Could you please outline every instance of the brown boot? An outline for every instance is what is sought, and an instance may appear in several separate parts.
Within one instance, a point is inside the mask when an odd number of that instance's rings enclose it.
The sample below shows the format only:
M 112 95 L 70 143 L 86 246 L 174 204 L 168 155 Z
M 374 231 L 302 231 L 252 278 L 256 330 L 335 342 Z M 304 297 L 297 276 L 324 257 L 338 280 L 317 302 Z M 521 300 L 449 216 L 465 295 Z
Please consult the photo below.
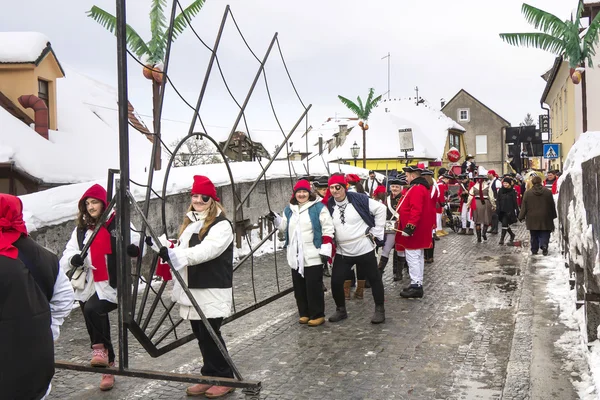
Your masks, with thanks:
M 207 390 L 211 388 L 214 385 L 208 384 L 196 384 L 192 386 L 191 386 L 186 389 L 186 394 L 189 396 L 201 396 L 205 394 Z
M 354 295 L 354 299 L 357 299 L 362 300 L 364 297 L 365 280 L 357 280 L 357 286 Z
M 344 283 L 344 293 L 346 301 L 351 299 L 350 291 L 351 293 L 351 287 L 352 281 L 350 280 L 345 280 Z M 363 283 L 364 285 L 364 280 Z

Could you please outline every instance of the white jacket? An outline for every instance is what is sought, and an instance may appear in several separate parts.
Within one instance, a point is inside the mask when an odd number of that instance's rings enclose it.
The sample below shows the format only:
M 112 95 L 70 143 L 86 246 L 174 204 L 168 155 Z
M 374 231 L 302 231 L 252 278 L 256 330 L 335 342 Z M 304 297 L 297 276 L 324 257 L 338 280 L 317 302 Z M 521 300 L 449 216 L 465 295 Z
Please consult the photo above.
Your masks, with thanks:
M 188 265 L 195 265 L 209 261 L 221 255 L 233 241 L 234 237 L 232 227 L 229 221 L 220 221 L 212 227 L 202 242 L 192 247 L 188 247 L 190 238 L 195 234 L 197 235 L 204 224 L 207 212 L 190 211 L 187 215 L 193 222 L 189 224 L 179 238 L 179 245 L 169 251 L 170 256 L 173 266 L 181 275 L 185 283 L 188 284 Z M 211 288 L 209 289 L 189 289 L 194 298 L 207 318 L 225 318 L 232 314 L 233 294 L 232 288 Z M 199 320 L 200 317 L 178 281 L 174 279 L 174 287 L 172 293 L 172 300 L 180 304 L 180 314 L 182 318 L 190 320 Z
M 323 266 L 320 256 L 321 254 L 331 258 L 332 244 L 324 244 L 320 248 L 316 248 L 313 242 L 314 235 L 308 210 L 314 204 L 319 201 L 310 201 L 301 206 L 290 204 L 289 206 L 293 214 L 288 222 L 284 214 L 278 227 L 279 231 L 285 232 L 287 229 L 289 240 L 287 250 L 287 259 L 291 268 L 296 269 L 300 271 L 300 263 L 303 267 L 316 266 Z M 327 236 L 333 239 L 334 233 L 333 221 L 326 206 L 323 206 L 320 212 L 319 217 L 322 232 L 322 236 Z M 302 254 L 302 262 L 299 263 L 298 256 Z

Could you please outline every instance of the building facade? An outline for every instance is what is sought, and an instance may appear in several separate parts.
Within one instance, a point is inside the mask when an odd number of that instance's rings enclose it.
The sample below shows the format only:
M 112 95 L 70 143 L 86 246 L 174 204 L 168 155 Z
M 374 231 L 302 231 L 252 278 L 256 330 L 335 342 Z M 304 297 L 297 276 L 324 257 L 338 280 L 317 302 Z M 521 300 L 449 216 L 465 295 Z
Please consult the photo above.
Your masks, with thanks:
M 504 160 L 506 159 L 505 148 L 505 128 L 510 126 L 509 122 L 462 88 L 452 99 L 442 106 L 441 111 L 447 116 L 455 120 L 466 129 L 464 136 L 465 148 L 460 150 L 462 156 L 470 153 L 475 157 L 476 163 L 486 168 L 504 172 L 506 169 Z

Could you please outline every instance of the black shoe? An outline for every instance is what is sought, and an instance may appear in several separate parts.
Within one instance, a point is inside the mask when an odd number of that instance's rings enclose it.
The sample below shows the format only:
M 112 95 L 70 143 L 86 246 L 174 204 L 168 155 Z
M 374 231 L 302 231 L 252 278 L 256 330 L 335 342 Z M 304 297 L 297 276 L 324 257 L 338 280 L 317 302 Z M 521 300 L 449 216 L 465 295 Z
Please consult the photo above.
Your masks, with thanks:
M 537 255 L 538 253 L 538 251 L 532 251 L 531 254 L 533 255 Z
M 437 235 L 438 234 L 433 234 L 433 239 L 437 241 L 441 240 L 440 239 Z
M 423 289 L 421 285 L 413 284 L 410 285 L 410 286 L 401 291 L 400 296 L 404 298 L 422 298 L 424 293 L 423 294 Z
M 372 325 L 373 324 L 379 324 L 384 322 L 385 320 L 385 311 L 383 303 L 382 305 L 376 305 L 374 314 L 371 320 Z
M 337 307 L 335 313 L 329 318 L 329 322 L 338 322 L 348 317 L 348 315 L 345 307 Z
M 371 285 L 368 279 L 366 280 L 365 281 L 365 286 L 363 287 L 367 288 L 371 288 Z
M 548 254 L 548 248 L 542 248 L 542 254 L 545 256 L 549 255 Z

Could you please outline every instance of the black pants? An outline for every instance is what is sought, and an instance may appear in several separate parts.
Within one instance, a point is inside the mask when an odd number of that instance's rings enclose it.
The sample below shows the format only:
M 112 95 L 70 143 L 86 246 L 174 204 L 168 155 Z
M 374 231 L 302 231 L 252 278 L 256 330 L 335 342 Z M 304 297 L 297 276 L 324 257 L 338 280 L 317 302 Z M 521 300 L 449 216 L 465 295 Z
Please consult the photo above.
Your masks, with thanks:
M 551 231 L 535 230 L 530 230 L 531 248 L 531 252 L 537 253 L 540 248 L 544 249 L 548 249 Z
M 496 232 L 498 231 L 499 217 L 498 213 L 495 210 L 492 214 L 491 227 L 491 231 Z
M 498 216 L 500 221 L 502 225 L 502 229 L 508 229 L 510 225 L 509 219 L 510 221 L 509 214 L 502 212 L 504 213 L 499 214 Z
M 373 298 L 376 305 L 384 305 L 384 290 L 381 276 L 378 271 L 377 266 L 377 261 L 374 250 L 370 252 L 359 256 L 344 256 L 336 253 L 333 264 L 331 282 L 332 294 L 337 307 L 345 307 L 344 282 L 347 278 L 349 269 L 356 264 L 357 272 L 359 276 L 365 276 L 371 285 Z
M 300 317 L 308 317 L 312 320 L 325 316 L 324 311 L 323 271 L 322 265 L 304 267 L 304 278 L 297 271 L 292 269 L 292 278 L 295 297 Z
M 205 376 L 233 378 L 233 373 L 229 365 L 223 356 L 204 325 L 201 320 L 190 320 L 194 335 L 196 336 L 203 359 L 203 366 L 200 373 Z M 223 318 L 208 318 L 208 321 L 225 349 L 225 343 L 222 337 L 220 329 Z
M 92 297 L 85 302 L 80 302 L 89 336 L 90 336 L 91 344 L 103 344 L 108 351 L 108 358 L 111 363 L 115 361 L 115 353 L 111 342 L 110 325 L 108 313 L 116 309 L 118 304 L 105 300 L 99 300 L 97 293 L 96 292 Z

